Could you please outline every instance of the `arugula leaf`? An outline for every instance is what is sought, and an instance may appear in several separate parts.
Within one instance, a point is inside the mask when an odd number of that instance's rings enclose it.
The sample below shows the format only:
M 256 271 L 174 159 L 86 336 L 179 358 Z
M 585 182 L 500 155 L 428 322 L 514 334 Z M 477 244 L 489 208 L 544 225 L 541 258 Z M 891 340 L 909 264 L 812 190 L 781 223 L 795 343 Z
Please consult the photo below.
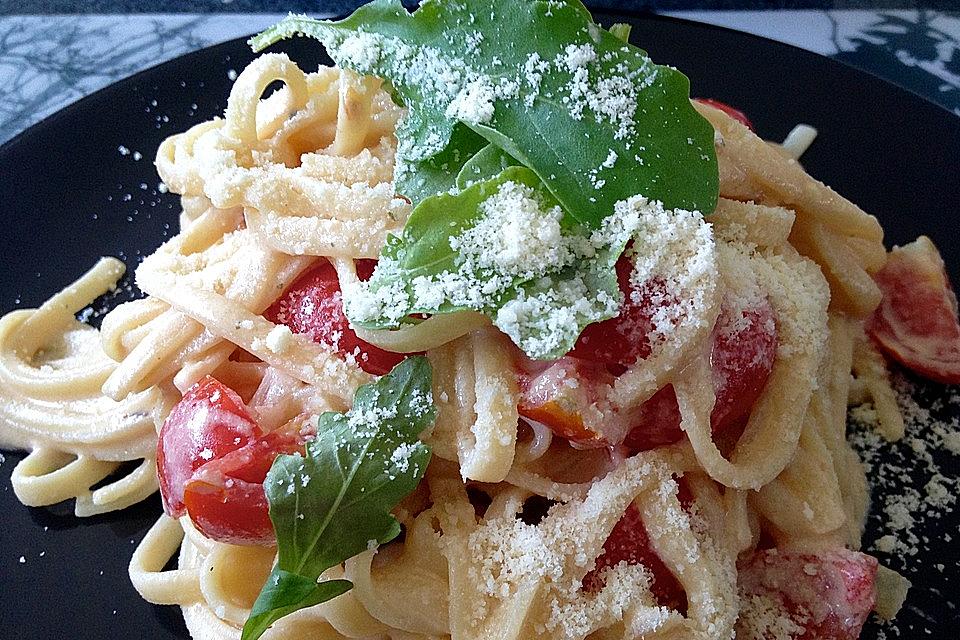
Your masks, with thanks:
M 610 33 L 623 42 L 628 42 L 632 27 L 630 24 L 622 23 L 614 23 L 609 29 Z
M 456 177 L 455 183 L 457 189 L 462 190 L 474 184 L 488 180 L 496 177 L 509 167 L 514 166 L 519 166 L 518 162 L 493 144 L 488 144 L 465 163 Z
M 460 143 L 456 122 L 462 123 L 535 172 L 567 213 L 585 226 L 596 228 L 614 209 L 614 204 L 639 193 L 668 207 L 713 212 L 718 194 L 718 173 L 711 126 L 691 107 L 688 79 L 675 69 L 653 64 L 644 52 L 595 25 L 587 9 L 577 0 L 518 2 L 514 0 L 425 1 L 412 15 L 396 0 L 375 0 L 338 23 L 291 16 L 250 40 L 257 51 L 283 38 L 302 34 L 320 39 L 338 65 L 387 79 L 409 112 L 397 129 L 396 187 L 417 204 L 430 190 L 414 182 L 425 164 L 441 153 L 451 153 Z
M 390 236 L 372 278 L 344 294 L 345 312 L 353 323 L 369 328 L 395 327 L 414 313 L 438 314 L 470 309 L 484 313 L 533 359 L 556 359 L 571 349 L 584 326 L 616 315 L 621 297 L 613 267 L 630 234 L 607 236 L 570 221 L 550 192 L 530 169 L 520 166 L 498 167 L 511 160 L 491 145 L 467 164 L 458 178 L 462 191 L 429 197 L 414 209 L 400 236 Z M 474 160 L 480 174 L 497 167 L 500 175 L 466 186 L 462 174 L 472 174 Z M 538 254 L 535 269 L 524 256 L 512 261 L 518 250 L 526 254 L 528 250 Z M 544 236 L 541 247 L 520 246 L 524 238 Z
M 485 149 L 491 146 L 486 140 L 465 126 L 458 123 L 453 130 L 449 144 L 440 153 L 418 163 L 415 171 L 404 171 L 397 188 L 415 204 L 435 194 L 446 192 L 457 187 L 457 178 L 462 172 L 463 168 Z
M 257 640 L 276 620 L 295 611 L 331 599 L 353 587 L 348 580 L 319 581 L 319 576 L 327 569 L 369 548 L 371 544 L 387 543 L 398 535 L 401 527 L 390 513 L 400 500 L 416 488 L 430 461 L 430 450 L 417 437 L 432 424 L 435 414 L 431 391 L 432 370 L 426 358 L 419 356 L 406 358 L 387 375 L 358 389 L 352 409 L 345 414 L 327 412 L 320 416 L 316 438 L 306 445 L 306 456 L 278 455 L 264 483 L 278 544 L 278 561 L 256 601 L 243 631 L 241 640 Z
M 293 573 L 274 568 L 260 594 L 248 619 L 243 628 L 241 640 L 255 640 L 268 630 L 271 625 L 281 618 L 294 612 L 324 602 L 344 593 L 352 587 L 352 583 L 346 580 L 332 580 L 318 583 L 317 579 L 312 579 Z

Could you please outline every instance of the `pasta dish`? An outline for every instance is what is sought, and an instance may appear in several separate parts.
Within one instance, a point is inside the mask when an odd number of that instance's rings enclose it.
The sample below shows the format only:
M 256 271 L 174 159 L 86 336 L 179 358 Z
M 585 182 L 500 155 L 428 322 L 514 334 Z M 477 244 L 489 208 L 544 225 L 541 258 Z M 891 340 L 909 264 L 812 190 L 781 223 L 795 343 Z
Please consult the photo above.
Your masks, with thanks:
M 182 201 L 179 231 L 135 269 L 144 298 L 115 307 L 96 329 L 75 316 L 123 277 L 124 263 L 107 257 L 37 309 L 18 309 L 0 319 L 0 447 L 30 451 L 12 473 L 19 501 L 35 507 L 74 499 L 78 517 L 127 508 L 160 490 L 165 511 L 131 556 L 129 578 L 146 601 L 178 606 L 197 640 L 274 638 L 474 640 L 661 638 L 855 639 L 871 612 L 890 620 L 903 603 L 910 582 L 859 549 L 870 498 L 864 467 L 846 438 L 848 406 L 873 405 L 881 437 L 897 441 L 905 431 L 885 357 L 941 383 L 960 384 L 960 330 L 956 301 L 938 251 L 926 237 L 887 252 L 878 220 L 805 172 L 798 159 L 816 132 L 800 125 L 782 145 L 760 140 L 744 114 L 715 100 L 691 99 L 688 79 L 629 43 L 629 26 L 599 27 L 578 1 L 430 0 L 412 14 L 394 0 L 377 0 L 336 23 L 293 15 L 250 41 L 258 51 L 287 36 L 320 39 L 337 65 L 307 72 L 283 53 L 264 52 L 236 77 L 224 114 L 164 140 L 155 159 L 160 178 Z

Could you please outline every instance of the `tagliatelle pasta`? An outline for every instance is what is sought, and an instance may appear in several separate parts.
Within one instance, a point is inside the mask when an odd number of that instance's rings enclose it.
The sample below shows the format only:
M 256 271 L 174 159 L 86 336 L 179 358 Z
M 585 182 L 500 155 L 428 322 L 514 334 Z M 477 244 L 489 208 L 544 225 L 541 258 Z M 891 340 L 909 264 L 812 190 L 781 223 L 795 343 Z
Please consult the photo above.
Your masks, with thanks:
M 350 580 L 352 590 L 279 619 L 264 638 L 516 639 L 531 638 L 788 638 L 834 615 L 866 616 L 870 608 L 893 617 L 905 594 L 905 580 L 881 566 L 858 550 L 869 501 L 864 469 L 845 438 L 847 405 L 873 402 L 884 438 L 899 439 L 904 430 L 883 359 L 864 331 L 883 294 L 872 277 L 887 260 L 878 221 L 805 173 L 795 158 L 810 136 L 799 132 L 785 153 L 712 105 L 695 105 L 715 130 L 720 199 L 714 212 L 675 212 L 637 199 L 628 211 L 640 221 L 629 245 L 631 284 L 662 304 L 639 340 L 650 349 L 628 366 L 584 364 L 582 342 L 565 357 L 541 363 L 525 356 L 491 313 L 473 308 L 413 318 L 393 329 L 352 327 L 350 344 L 341 325 L 328 325 L 326 341 L 292 323 L 291 315 L 316 312 L 313 299 L 289 297 L 299 287 L 325 287 L 317 268 L 333 275 L 335 304 L 362 289 L 367 266 L 403 228 L 415 207 L 395 190 L 396 128 L 405 116 L 377 79 L 334 67 L 306 74 L 284 54 L 265 54 L 249 65 L 236 80 L 224 115 L 165 140 L 156 156 L 159 175 L 184 200 L 180 232 L 139 265 L 135 280 L 147 297 L 121 305 L 104 318 L 100 331 L 77 322 L 73 315 L 117 282 L 123 266 L 109 257 L 37 310 L 17 310 L 0 319 L 0 446 L 31 451 L 12 473 L 18 499 L 36 507 L 75 498 L 79 517 L 127 507 L 157 488 L 157 435 L 200 384 L 212 377 L 236 395 L 233 422 L 247 411 L 267 435 L 307 424 L 324 412 L 349 410 L 356 390 L 376 377 L 374 360 L 424 352 L 431 366 L 435 422 L 420 435 L 434 455 L 418 486 L 392 510 L 404 533 L 324 570 L 318 581 Z M 187 627 L 196 639 L 237 639 L 276 561 L 276 548 L 215 540 L 191 515 L 161 516 L 132 555 L 129 578 L 145 600 L 182 608 Z M 862 573 L 874 598 L 855 612 L 821 611 L 803 597 L 813 575 L 826 580 L 837 568 Z M 730 411 L 729 387 L 750 398 L 725 432 L 717 428 L 718 412 Z M 636 424 L 669 425 L 678 430 L 668 439 L 637 444 Z M 766 366 L 756 390 L 729 379 Z M 777 580 L 797 561 L 802 569 L 795 592 Z M 110 474 L 128 460 L 141 464 L 117 480 Z M 569 398 L 586 398 L 572 421 Z M 208 448 L 199 453 L 204 462 L 226 455 Z M 279 79 L 284 86 L 265 98 L 266 87 Z

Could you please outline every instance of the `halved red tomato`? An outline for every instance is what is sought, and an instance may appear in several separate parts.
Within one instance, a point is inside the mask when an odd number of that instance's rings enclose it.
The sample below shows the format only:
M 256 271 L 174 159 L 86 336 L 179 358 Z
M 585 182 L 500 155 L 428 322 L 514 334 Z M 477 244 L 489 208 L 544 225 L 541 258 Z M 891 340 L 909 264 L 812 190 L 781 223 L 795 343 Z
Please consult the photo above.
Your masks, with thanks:
M 765 596 L 778 603 L 789 618 L 805 631 L 798 638 L 806 640 L 856 640 L 877 599 L 875 585 L 878 563 L 872 556 L 845 549 L 839 549 L 817 554 L 782 551 L 775 548 L 757 552 L 738 566 L 738 577 L 741 594 Z
M 622 255 L 615 265 L 619 288 L 624 297 L 617 316 L 604 321 L 588 325 L 583 331 L 568 355 L 573 358 L 601 363 L 613 368 L 613 373 L 619 373 L 624 369 L 649 356 L 651 350 L 649 336 L 653 329 L 653 315 L 658 309 L 649 296 L 635 299 L 635 288 L 629 279 L 634 265 L 628 257 Z M 656 288 L 655 283 L 650 288 L 652 293 Z
M 656 393 L 639 408 L 633 421 L 633 427 L 627 434 L 623 443 L 631 454 L 673 444 L 682 439 L 683 433 L 680 427 L 681 419 L 677 398 L 672 385 L 666 385 Z
M 158 440 L 157 456 L 159 483 L 166 513 L 174 517 L 189 515 L 195 526 L 208 538 L 233 544 L 273 545 L 275 539 L 262 482 L 277 455 L 303 450 L 305 435 L 291 427 L 265 434 L 234 391 L 208 375 L 187 392 L 165 421 Z
M 716 400 L 711 416 L 711 428 L 716 435 L 739 423 L 749 412 L 762 393 L 773 367 L 778 343 L 778 335 L 774 312 L 768 301 L 763 300 L 759 305 L 739 312 L 739 318 L 725 305 L 714 331 L 711 362 Z M 669 385 L 659 391 L 642 406 L 624 443 L 633 452 L 647 450 L 677 442 L 683 437 L 679 409 L 673 387 Z
M 620 443 L 629 428 L 621 421 L 609 419 L 602 424 L 584 418 L 591 413 L 590 407 L 603 397 L 616 375 L 650 354 L 649 336 L 653 328 L 652 318 L 656 310 L 649 296 L 636 296 L 630 278 L 633 264 L 628 257 L 622 256 L 616 263 L 618 285 L 624 297 L 619 314 L 613 318 L 587 326 L 568 355 L 556 361 L 546 363 L 531 361 L 520 355 L 519 385 L 521 392 L 519 411 L 521 415 L 546 425 L 556 434 L 583 446 L 601 447 Z M 648 287 L 652 293 L 656 291 L 656 282 Z
M 160 487 L 166 512 L 175 517 L 182 515 L 184 507 L 183 498 L 186 483 L 202 465 L 215 458 L 220 458 L 255 441 L 263 435 L 241 399 L 235 392 L 212 377 L 207 376 L 191 387 L 167 417 L 158 438 L 157 461 Z
M 884 351 L 895 360 L 923 376 L 943 383 L 960 384 L 960 324 L 957 298 L 950 284 L 943 261 L 934 244 L 924 235 L 904 247 L 894 248 L 885 265 L 874 277 L 883 294 L 882 301 L 866 324 L 868 332 Z
M 617 439 L 608 429 L 602 429 L 597 425 L 587 425 L 584 418 L 590 407 L 601 398 L 603 386 L 613 381 L 613 377 L 602 364 L 570 357 L 564 357 L 551 363 L 546 364 L 528 360 L 521 355 L 520 373 L 518 379 L 521 394 L 518 410 L 522 416 L 547 425 L 555 434 L 584 446 L 606 446 Z
M 184 500 L 186 510 L 197 529 L 209 538 L 233 544 L 269 546 L 275 544 L 275 536 L 269 514 L 263 483 L 273 462 L 278 455 L 304 451 L 304 439 L 297 430 L 288 429 L 269 433 L 251 444 L 202 465 L 185 485 Z
M 622 443 L 633 453 L 675 443 L 682 438 L 679 410 L 673 386 L 667 385 L 636 410 L 628 415 L 608 417 L 601 425 L 584 420 L 592 405 L 603 398 L 615 376 L 650 353 L 649 337 L 656 308 L 649 302 L 654 296 L 634 300 L 629 259 L 621 258 L 617 265 L 618 280 L 625 299 L 618 317 L 587 326 L 569 355 L 551 363 L 537 363 L 521 358 L 519 375 L 521 395 L 519 410 L 521 415 L 545 424 L 558 435 L 584 446 L 604 446 Z M 711 423 L 716 434 L 742 422 L 764 389 L 775 359 L 778 337 L 774 311 L 767 300 L 762 299 L 755 305 L 737 312 L 725 304 L 714 330 L 711 359 L 716 397 Z
M 747 127 L 753 132 L 754 126 L 744 112 L 716 99 L 704 98 L 694 98 L 695 101 L 715 108 L 721 110 Z
M 582 585 L 587 592 L 594 592 L 603 588 L 604 580 L 601 574 L 604 570 L 621 562 L 644 565 L 650 572 L 653 580 L 651 589 L 658 603 L 663 606 L 682 611 L 686 611 L 686 598 L 684 590 L 677 579 L 651 547 L 649 537 L 639 510 L 631 503 L 620 520 L 615 526 L 603 546 L 603 552 L 597 559 L 595 568 L 583 578 Z
M 386 351 L 358 338 L 343 312 L 342 295 L 336 270 L 327 260 L 320 260 L 297 279 L 262 315 L 270 321 L 288 326 L 294 333 L 307 334 L 316 342 L 330 346 L 345 357 L 352 354 L 360 367 L 369 373 L 380 375 L 387 373 L 406 356 Z M 356 263 L 358 274 L 362 281 L 369 278 L 376 263 L 372 260 L 361 260 Z
M 640 295 L 631 281 L 632 262 L 624 255 L 616 264 L 618 283 L 624 299 L 617 317 L 587 326 L 568 355 L 552 363 L 536 363 L 521 358 L 519 375 L 521 394 L 519 409 L 521 415 L 545 424 L 558 435 L 584 446 L 604 446 L 624 443 L 632 453 L 678 442 L 683 437 L 676 396 L 672 386 L 667 385 L 633 413 L 606 419 L 603 424 L 590 424 L 583 419 L 613 381 L 615 376 L 651 353 L 649 337 L 657 308 L 652 301 L 667 299 L 656 280 L 643 285 L 649 295 Z M 717 433 L 742 422 L 762 392 L 773 366 L 777 345 L 777 330 L 774 312 L 768 301 L 762 299 L 757 305 L 735 312 L 725 304 L 713 333 L 711 360 L 717 399 L 711 418 L 713 430 Z

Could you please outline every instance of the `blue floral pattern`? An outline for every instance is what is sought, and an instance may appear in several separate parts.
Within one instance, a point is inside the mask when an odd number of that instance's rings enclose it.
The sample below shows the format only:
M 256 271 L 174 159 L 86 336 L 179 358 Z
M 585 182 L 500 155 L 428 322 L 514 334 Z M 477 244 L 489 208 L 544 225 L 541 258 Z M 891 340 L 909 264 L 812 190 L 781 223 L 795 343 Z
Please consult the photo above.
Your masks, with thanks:
M 80 97 L 138 71 L 184 53 L 249 33 L 277 21 L 278 14 L 206 14 L 11 16 L 0 17 L 0 142 L 6 141 L 20 131 Z M 733 11 L 684 13 L 679 15 L 780 39 L 838 59 L 892 80 L 960 114 L 960 13 L 921 11 L 809 11 L 784 12 Z
M 899 84 L 920 94 L 960 115 L 960 17 L 931 11 L 887 12 L 878 14 L 876 22 L 855 35 L 847 36 L 845 43 L 840 41 L 838 20 L 834 19 L 833 39 L 839 51 L 833 57 L 864 70 L 893 79 Z

